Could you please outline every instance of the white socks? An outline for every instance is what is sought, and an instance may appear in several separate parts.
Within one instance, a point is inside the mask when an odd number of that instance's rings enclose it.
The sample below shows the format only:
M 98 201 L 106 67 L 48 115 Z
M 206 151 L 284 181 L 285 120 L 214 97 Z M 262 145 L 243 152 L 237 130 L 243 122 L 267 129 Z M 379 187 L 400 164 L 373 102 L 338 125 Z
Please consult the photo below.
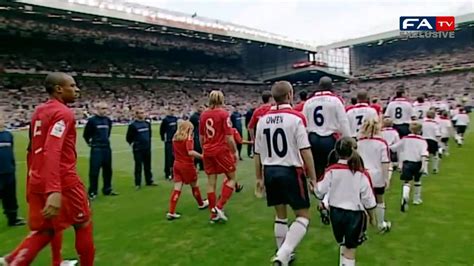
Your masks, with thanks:
M 388 179 L 390 182 L 392 177 L 393 171 L 393 167 L 391 163 L 388 171 Z
M 408 183 L 404 183 L 403 186 L 402 193 L 402 197 L 406 200 L 408 201 L 409 200 L 410 192 L 410 184 Z
M 377 219 L 378 228 L 381 229 L 383 228 L 385 219 L 384 214 L 385 216 L 385 203 L 378 203 L 375 210 L 375 214 Z
M 339 256 L 339 266 L 340 266 L 344 265 L 342 264 L 344 259 L 343 254 L 343 248 L 345 247 L 341 246 L 340 245 Z
M 274 228 L 274 232 L 276 241 L 277 248 L 279 249 L 282 245 L 285 239 L 286 235 L 288 231 L 288 219 L 283 219 L 275 218 Z
M 421 190 L 422 186 L 421 185 L 421 181 L 419 181 L 414 183 L 414 201 L 418 201 L 421 200 Z
M 355 259 L 348 259 L 343 256 L 343 246 L 340 246 L 339 254 L 340 252 L 339 261 L 339 266 L 355 266 Z
M 433 155 L 432 158 L 432 169 L 434 172 L 438 172 L 439 166 L 439 155 L 437 154 L 435 155 Z
M 307 228 L 309 224 L 309 219 L 302 217 L 297 217 L 295 221 L 291 225 L 287 233 L 284 241 L 282 245 L 279 249 L 276 255 L 280 259 L 284 262 L 288 262 L 290 254 L 291 254 L 306 234 Z
M 342 263 L 339 265 L 344 266 L 355 266 L 355 259 L 348 259 L 344 257 L 342 257 Z

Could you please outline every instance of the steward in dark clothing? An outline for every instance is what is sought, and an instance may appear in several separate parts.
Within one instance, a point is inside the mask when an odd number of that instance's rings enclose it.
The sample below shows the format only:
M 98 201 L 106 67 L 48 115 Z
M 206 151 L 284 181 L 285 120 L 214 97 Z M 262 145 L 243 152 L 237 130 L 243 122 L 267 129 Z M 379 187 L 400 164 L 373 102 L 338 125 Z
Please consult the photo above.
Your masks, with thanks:
M 126 141 L 132 146 L 135 164 L 135 169 L 134 173 L 136 190 L 141 187 L 141 178 L 142 166 L 144 170 L 145 180 L 147 186 L 155 186 L 152 176 L 151 167 L 151 140 L 152 132 L 150 123 L 144 120 L 145 112 L 139 109 L 136 113 L 138 118 L 129 125 L 126 136 Z
M 248 125 L 253 115 L 255 108 L 251 108 L 246 112 L 245 117 L 245 126 L 247 130 L 247 140 L 249 141 L 251 140 L 251 136 L 249 131 L 248 129 Z M 247 146 L 247 153 L 248 157 L 253 157 L 253 146 L 254 145 L 250 144 L 248 145 Z
M 240 136 L 244 136 L 242 134 L 242 121 L 243 117 L 241 113 L 240 113 L 236 110 L 234 110 L 231 115 L 230 117 L 232 124 L 233 128 L 234 128 L 239 132 Z M 236 145 L 238 150 L 239 160 L 242 160 L 241 153 L 242 148 L 242 144 L 237 143 Z
M 165 161 L 164 170 L 166 179 L 171 180 L 172 178 L 172 172 L 174 160 L 172 140 L 175 133 L 176 133 L 177 127 L 178 118 L 174 115 L 168 114 L 163 120 L 160 127 L 160 132 L 161 140 L 165 142 Z
M 202 148 L 200 143 L 199 134 L 199 126 L 200 116 L 203 109 L 204 111 L 204 107 L 201 106 L 197 111 L 192 114 L 190 118 L 190 122 L 192 123 L 194 128 L 193 130 L 194 150 L 201 154 L 202 154 Z M 203 171 L 204 167 L 203 166 L 203 161 L 200 159 L 195 158 L 195 165 L 197 165 L 199 170 L 199 171 Z
M 83 133 L 83 137 L 86 142 L 91 148 L 89 168 L 89 188 L 88 193 L 90 199 L 94 199 L 98 193 L 98 182 L 100 169 L 102 168 L 103 184 L 102 193 L 105 195 L 119 195 L 112 191 L 112 155 L 109 138 L 111 133 L 112 125 L 112 120 L 100 112 L 104 112 L 108 109 L 106 105 L 100 105 L 99 115 L 96 115 L 89 118 Z
M 16 194 L 15 160 L 14 155 L 14 146 L 13 135 L 8 131 L 3 130 L 3 119 L 0 117 L 1 122 L 0 123 L 0 198 L 2 202 L 4 213 L 6 216 L 8 226 L 18 226 L 26 224 L 22 218 L 18 217 L 18 204 Z

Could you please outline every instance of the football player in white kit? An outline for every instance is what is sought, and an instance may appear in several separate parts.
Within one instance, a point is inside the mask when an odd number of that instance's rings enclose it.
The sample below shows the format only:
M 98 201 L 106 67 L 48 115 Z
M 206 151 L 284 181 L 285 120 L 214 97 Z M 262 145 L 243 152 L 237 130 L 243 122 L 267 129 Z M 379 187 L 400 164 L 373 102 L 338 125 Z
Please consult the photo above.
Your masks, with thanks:
M 383 127 L 381 131 L 382 138 L 386 141 L 389 146 L 393 145 L 399 141 L 400 137 L 397 131 L 392 127 L 393 125 L 392 120 L 389 118 L 384 118 L 383 123 Z M 390 150 L 390 154 L 391 162 L 389 169 L 388 177 L 390 183 L 390 181 L 392 177 L 394 166 L 396 166 L 400 169 L 402 168 L 398 166 L 398 162 L 401 166 L 401 160 L 399 163 L 398 157 L 397 153 L 393 151 Z
M 405 92 L 402 88 L 396 92 L 396 98 L 389 103 L 385 112 L 385 116 L 390 118 L 393 122 L 393 126 L 397 131 L 399 133 L 400 137 L 404 137 L 410 133 L 409 129 L 409 125 L 411 121 L 414 114 L 412 104 L 408 99 L 404 97 Z
M 274 265 L 288 265 L 293 257 L 293 252 L 306 233 L 310 219 L 309 210 L 310 204 L 306 176 L 315 184 L 316 178 L 311 150 L 306 130 L 306 120 L 302 114 L 292 109 L 291 104 L 293 97 L 293 89 L 290 83 L 285 81 L 279 81 L 272 86 L 272 95 L 276 103 L 268 112 L 259 119 L 256 129 L 255 140 L 255 158 L 256 173 L 258 180 L 262 180 L 262 171 L 266 190 L 267 205 L 275 208 L 276 216 L 274 226 L 274 232 L 278 250 L 272 261 Z M 288 228 L 287 205 L 291 207 L 295 213 L 296 217 L 295 221 Z
M 365 119 L 360 132 L 360 137 L 357 146 L 357 150 L 363 161 L 365 169 L 369 172 L 372 182 L 377 204 L 375 211 L 378 229 L 383 233 L 389 231 L 391 227 L 391 222 L 385 220 L 385 208 L 384 195 L 385 191 L 389 186 L 389 180 L 388 175 L 390 163 L 389 147 L 386 141 L 381 137 L 380 133 L 381 129 L 380 120 L 376 118 Z
M 408 204 L 410 196 L 410 181 L 414 181 L 414 191 L 413 204 L 418 205 L 422 203 L 421 194 L 421 178 L 423 170 L 427 168 L 428 146 L 425 139 L 423 139 L 421 135 L 422 125 L 418 122 L 412 122 L 410 125 L 411 134 L 404 137 L 398 142 L 390 147 L 390 148 L 398 153 L 399 157 L 403 162 L 402 172 L 400 178 L 404 183 L 402 189 L 401 211 L 404 212 L 408 210 Z
M 418 120 L 422 121 L 426 116 L 426 114 L 429 110 L 431 106 L 431 105 L 429 102 L 425 101 L 425 98 L 421 96 L 419 98 L 418 96 L 416 102 L 413 103 L 413 117 L 414 117 Z
M 373 118 L 378 118 L 379 116 L 377 112 L 374 108 L 369 105 L 369 98 L 366 90 L 360 90 L 357 94 L 357 104 L 350 106 L 347 110 L 347 114 L 349 122 L 351 133 L 351 137 L 358 139 L 358 133 L 364 122 L 366 120 Z
M 441 143 L 440 141 L 441 146 L 440 151 L 440 155 L 444 155 L 449 156 L 449 147 L 448 142 L 449 144 L 449 137 L 454 136 L 453 131 L 453 126 L 447 111 L 443 111 L 438 122 L 440 126 L 441 134 Z
M 464 134 L 470 122 L 470 120 L 469 116 L 463 107 L 459 108 L 459 113 L 452 119 L 455 121 L 456 125 L 456 129 L 457 133 L 455 139 L 456 137 L 456 141 L 458 144 L 458 146 L 462 146 L 464 139 Z
M 308 123 L 307 130 L 309 134 L 309 139 L 313 156 L 316 174 L 318 178 L 322 178 L 324 171 L 328 164 L 328 156 L 333 149 L 336 141 L 340 135 L 349 137 L 351 136 L 349 124 L 343 100 L 332 92 L 333 85 L 331 78 L 325 76 L 320 79 L 317 92 L 305 102 L 303 109 L 303 113 Z M 329 221 L 327 211 L 320 204 L 321 219 L 324 224 L 328 224 Z
M 428 147 L 428 152 L 431 158 L 431 162 L 433 175 L 439 173 L 439 157 L 438 153 L 439 147 L 439 143 L 441 136 L 441 130 L 438 122 L 434 120 L 436 115 L 435 110 L 429 110 L 422 124 L 422 137 L 426 140 Z M 426 174 L 428 173 L 428 169 L 423 169 L 424 173 Z

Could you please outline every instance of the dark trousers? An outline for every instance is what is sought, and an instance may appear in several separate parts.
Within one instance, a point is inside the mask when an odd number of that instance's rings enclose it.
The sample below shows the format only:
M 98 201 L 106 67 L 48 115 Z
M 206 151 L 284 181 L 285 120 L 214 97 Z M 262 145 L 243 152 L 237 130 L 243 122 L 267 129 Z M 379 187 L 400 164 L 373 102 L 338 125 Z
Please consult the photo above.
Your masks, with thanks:
M 9 224 L 14 223 L 17 218 L 18 204 L 16 194 L 16 180 L 14 172 L 9 174 L 0 174 L 0 198 L 2 202 L 3 209 L 6 216 Z
M 194 138 L 194 150 L 199 153 L 202 154 L 202 148 L 200 144 L 199 138 Z M 195 165 L 197 166 L 200 171 L 204 170 L 203 161 L 201 159 L 197 159 L 197 158 L 193 161 L 195 161 Z
M 254 145 L 251 144 L 247 145 L 247 153 L 248 157 L 251 157 L 253 153 L 253 146 Z M 247 129 L 247 140 L 249 141 L 251 140 L 251 136 L 249 131 Z
M 165 144 L 165 167 L 164 165 L 165 178 L 171 177 L 172 175 L 172 171 L 174 160 L 173 148 L 172 141 L 166 141 Z
M 237 143 L 236 144 L 236 145 L 238 153 L 239 158 L 241 158 L 241 154 L 242 146 L 244 145 Z M 238 130 L 239 133 L 242 138 L 243 138 L 242 131 L 243 130 Z
M 325 169 L 328 165 L 328 160 L 329 155 L 334 148 L 336 142 L 336 138 L 332 135 L 326 136 L 320 136 L 315 133 L 309 133 L 309 140 L 311 147 L 315 168 L 316 174 L 319 180 L 323 176 Z
M 98 191 L 98 182 L 100 169 L 102 168 L 103 185 L 102 192 L 105 195 L 112 193 L 112 153 L 110 147 L 92 147 L 90 155 L 89 174 L 89 188 L 88 193 L 97 195 Z
M 141 186 L 141 176 L 142 168 L 144 169 L 145 181 L 147 185 L 153 184 L 153 180 L 151 170 L 151 149 L 146 149 L 144 150 L 134 150 L 133 152 L 135 164 L 135 172 L 134 170 L 135 184 L 137 186 Z

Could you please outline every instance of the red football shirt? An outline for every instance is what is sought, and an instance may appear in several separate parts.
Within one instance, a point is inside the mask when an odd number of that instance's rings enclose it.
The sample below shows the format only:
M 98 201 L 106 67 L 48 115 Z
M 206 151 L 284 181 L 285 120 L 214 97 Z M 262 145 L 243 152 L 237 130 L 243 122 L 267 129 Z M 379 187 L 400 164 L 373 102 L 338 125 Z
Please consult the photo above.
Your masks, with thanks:
M 381 105 L 376 103 L 374 104 L 369 105 L 376 110 L 379 115 L 382 114 L 383 109 Z
M 271 107 L 271 104 L 264 104 L 260 106 L 254 111 L 254 112 L 248 125 L 248 129 L 255 129 L 255 127 L 257 124 L 259 119 L 269 111 Z
M 31 138 L 30 140 L 31 148 L 28 155 L 28 171 L 28 192 L 45 193 L 60 192 L 81 182 L 76 169 L 77 155 L 75 146 L 76 144 L 76 131 L 74 113 L 65 104 L 53 99 L 37 107 L 33 114 L 30 129 Z
M 241 135 L 239 133 L 236 128 L 232 128 L 232 131 L 234 140 L 237 144 L 241 144 L 243 143 Z
M 303 110 L 303 106 L 304 108 L 305 101 L 300 101 L 299 103 L 294 106 L 293 110 L 300 112 L 304 111 Z
M 214 109 L 208 109 L 201 114 L 199 126 L 199 134 L 203 137 L 203 141 L 202 146 L 204 154 L 210 156 L 215 156 L 220 154 L 224 150 L 229 149 L 229 146 L 226 140 L 226 135 L 232 135 L 232 128 L 229 113 L 222 108 L 216 108 Z
M 175 161 L 174 162 L 178 164 L 190 165 L 194 165 L 194 158 L 191 156 L 189 156 L 188 152 L 193 150 L 194 148 L 194 142 L 192 138 L 191 139 L 180 141 L 173 141 L 173 149 Z

